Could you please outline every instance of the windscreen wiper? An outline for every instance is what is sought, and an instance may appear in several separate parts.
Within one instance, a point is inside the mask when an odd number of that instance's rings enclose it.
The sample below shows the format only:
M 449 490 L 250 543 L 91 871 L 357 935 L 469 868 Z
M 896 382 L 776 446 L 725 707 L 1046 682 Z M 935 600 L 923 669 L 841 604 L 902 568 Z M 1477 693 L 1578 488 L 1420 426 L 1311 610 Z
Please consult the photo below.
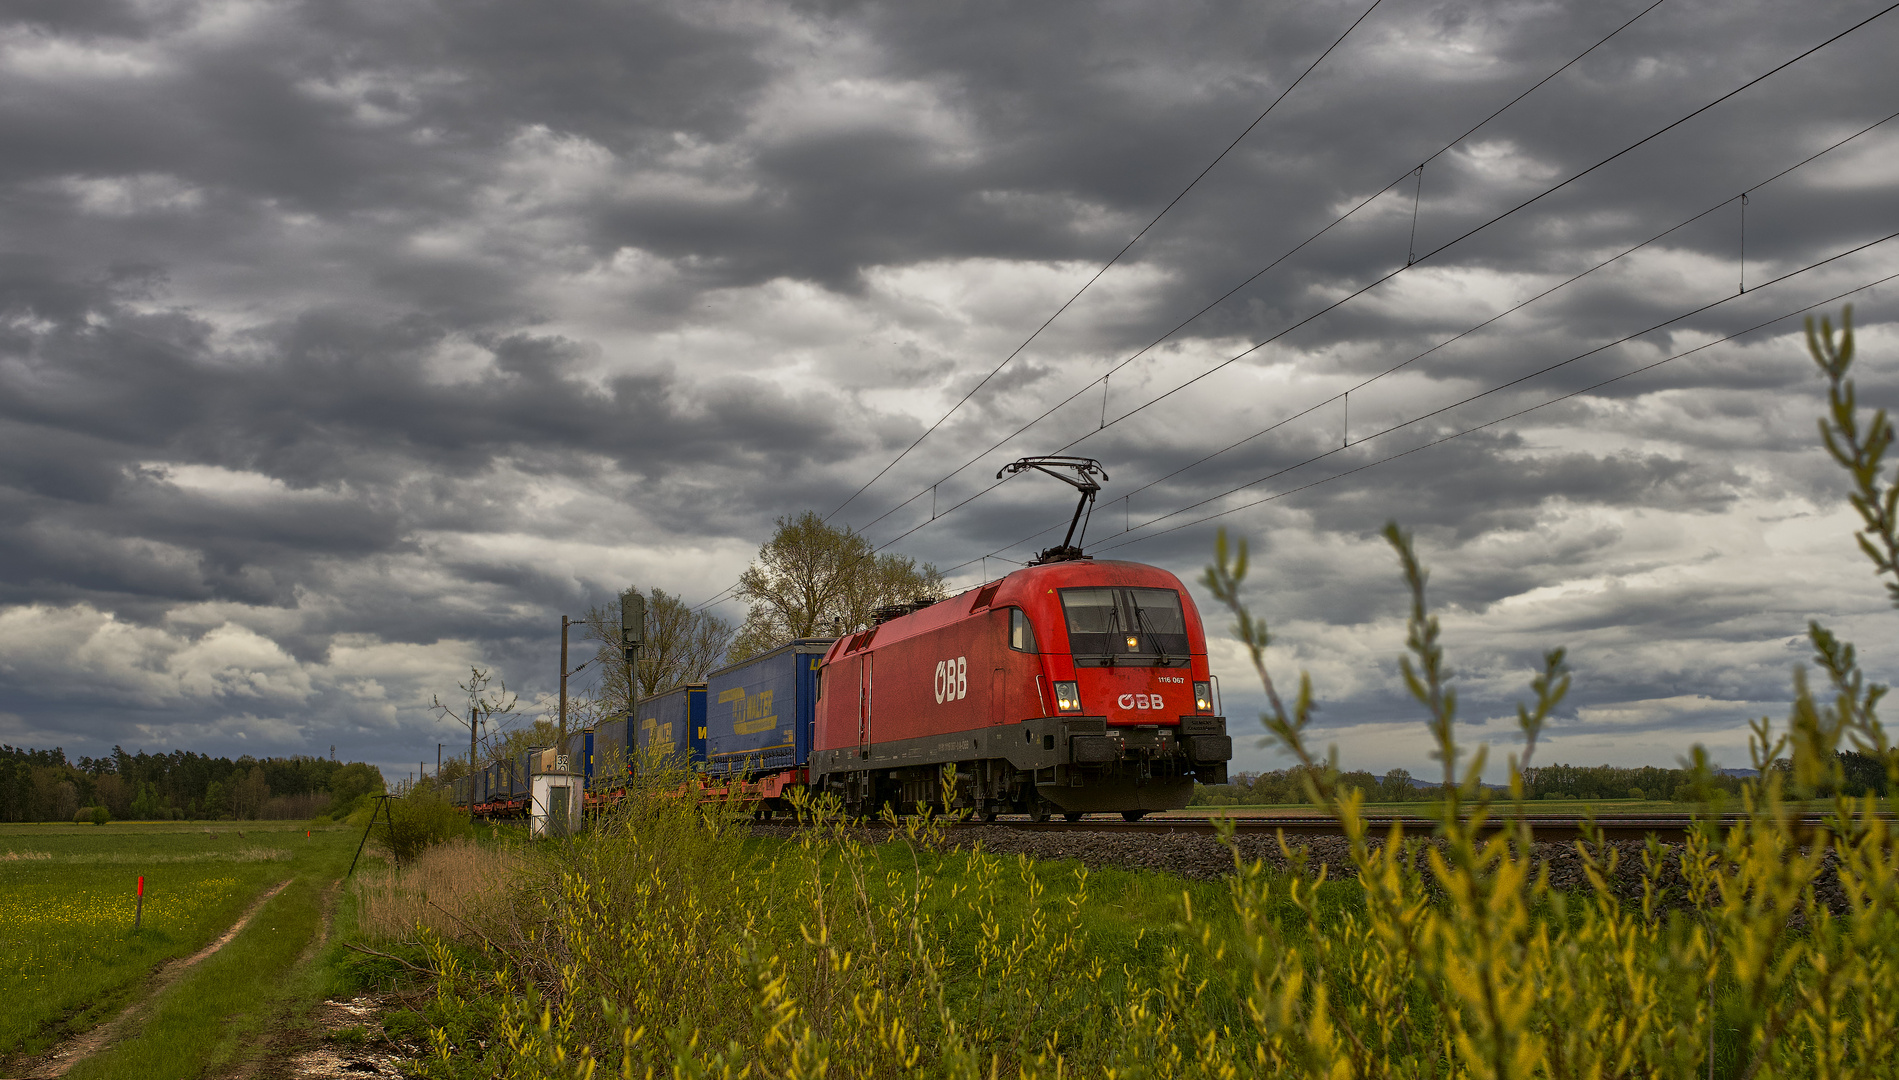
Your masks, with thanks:
M 1130 596 L 1130 604 L 1133 610 L 1139 631 L 1145 633 L 1151 643 L 1159 661 L 1159 666 L 1166 666 L 1169 658 L 1165 650 L 1160 635 L 1154 631 L 1151 626 L 1145 618 L 1144 609 L 1134 600 Z
M 1114 604 L 1110 609 L 1110 627 L 1108 647 L 1104 651 L 1106 659 L 1106 666 L 1113 667 L 1117 665 L 1117 654 L 1114 648 L 1115 641 L 1124 635 L 1124 629 L 1121 624 L 1119 604 Z

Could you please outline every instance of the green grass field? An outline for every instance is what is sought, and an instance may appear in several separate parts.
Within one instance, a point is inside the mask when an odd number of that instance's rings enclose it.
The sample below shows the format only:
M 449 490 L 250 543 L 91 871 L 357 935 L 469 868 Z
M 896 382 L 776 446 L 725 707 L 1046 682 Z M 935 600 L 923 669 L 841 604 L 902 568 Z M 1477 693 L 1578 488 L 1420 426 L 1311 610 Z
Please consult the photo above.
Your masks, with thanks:
M 347 867 L 358 834 L 338 826 L 312 830 L 302 823 L 171 822 L 92 825 L 0 825 L 0 958 L 0 1052 L 4 1056 L 37 1054 L 69 1035 L 111 1018 L 142 994 L 149 976 L 166 961 L 194 953 L 226 930 L 261 892 L 280 881 L 294 880 L 235 941 L 164 993 L 142 1042 L 155 1049 L 175 1041 L 157 1036 L 172 1003 L 205 996 L 190 987 L 209 971 L 232 967 L 227 956 L 264 951 L 241 971 L 252 980 L 282 976 L 286 946 L 292 959 L 307 945 L 319 922 L 315 896 Z M 111 1068 L 112 1051 L 81 1067 L 87 1075 L 159 1075 L 152 1070 Z M 141 874 L 146 880 L 142 926 L 133 931 L 136 881 Z M 243 984 L 228 971 L 219 986 Z M 277 908 L 295 915 L 269 919 Z M 181 1063 L 202 1055 L 186 1052 Z

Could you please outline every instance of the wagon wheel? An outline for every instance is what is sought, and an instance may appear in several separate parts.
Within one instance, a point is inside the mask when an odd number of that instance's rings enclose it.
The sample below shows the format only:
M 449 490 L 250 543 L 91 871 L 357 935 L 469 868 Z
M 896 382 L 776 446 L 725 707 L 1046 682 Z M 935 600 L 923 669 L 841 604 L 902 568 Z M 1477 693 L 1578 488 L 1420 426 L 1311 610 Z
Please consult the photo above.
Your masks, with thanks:
M 1125 810 L 1120 813 L 1124 821 L 1132 823 L 1140 820 L 1149 812 L 1144 810 Z
M 1063 813 L 1064 820 L 1071 823 L 1080 821 L 1084 815 L 1083 812 L 1075 811 L 1068 811 Z

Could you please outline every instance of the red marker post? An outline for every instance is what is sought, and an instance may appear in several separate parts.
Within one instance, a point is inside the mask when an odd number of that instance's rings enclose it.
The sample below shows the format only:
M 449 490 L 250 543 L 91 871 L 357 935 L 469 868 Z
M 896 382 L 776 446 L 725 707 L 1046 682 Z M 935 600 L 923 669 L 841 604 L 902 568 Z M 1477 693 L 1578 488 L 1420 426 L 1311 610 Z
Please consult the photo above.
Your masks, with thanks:
M 144 886 L 144 876 L 139 876 L 137 880 L 137 904 L 135 912 L 135 932 L 138 931 L 142 922 L 142 906 Z

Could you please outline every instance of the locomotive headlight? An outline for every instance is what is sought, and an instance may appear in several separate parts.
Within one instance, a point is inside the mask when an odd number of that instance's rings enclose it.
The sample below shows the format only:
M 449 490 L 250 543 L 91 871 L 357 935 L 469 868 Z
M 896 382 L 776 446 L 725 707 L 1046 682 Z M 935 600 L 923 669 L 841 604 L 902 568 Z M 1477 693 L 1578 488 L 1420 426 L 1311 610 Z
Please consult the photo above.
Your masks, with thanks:
M 1196 711 L 1204 713 L 1211 713 L 1214 708 L 1210 682 L 1196 681 L 1193 685 Z
M 1063 712 L 1080 712 L 1082 707 L 1079 696 L 1078 683 L 1073 681 L 1059 681 L 1054 683 L 1054 693 L 1058 711 Z

